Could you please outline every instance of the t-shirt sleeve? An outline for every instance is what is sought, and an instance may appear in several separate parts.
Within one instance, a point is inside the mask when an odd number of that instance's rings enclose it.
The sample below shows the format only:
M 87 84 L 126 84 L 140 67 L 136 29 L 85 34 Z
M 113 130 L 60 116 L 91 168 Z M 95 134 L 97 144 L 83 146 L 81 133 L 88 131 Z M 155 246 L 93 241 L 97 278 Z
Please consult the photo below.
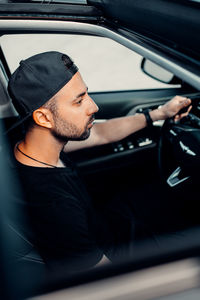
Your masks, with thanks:
M 97 245 L 94 233 L 91 231 L 92 225 L 89 218 L 87 209 L 84 206 L 79 200 L 70 195 L 67 195 L 60 197 L 51 193 L 47 202 L 43 204 L 40 202 L 39 206 L 32 207 L 32 218 L 36 234 L 39 251 L 49 267 L 65 267 L 69 270 L 73 271 L 86 269 L 90 268 L 99 262 L 103 256 L 103 252 Z

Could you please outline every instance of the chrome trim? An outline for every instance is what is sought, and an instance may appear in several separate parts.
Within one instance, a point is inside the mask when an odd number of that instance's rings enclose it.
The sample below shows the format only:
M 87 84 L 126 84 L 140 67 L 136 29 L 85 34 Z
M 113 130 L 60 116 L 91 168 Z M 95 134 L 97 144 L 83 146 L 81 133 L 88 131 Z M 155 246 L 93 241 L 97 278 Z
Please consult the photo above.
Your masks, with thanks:
M 183 151 L 184 152 L 188 154 L 189 155 L 196 156 L 196 153 L 195 153 L 187 146 L 181 141 L 179 141 L 179 143 Z
M 76 22 L 61 21 L 37 20 L 0 20 L 0 30 L 13 33 L 18 31 L 34 33 L 32 32 L 42 32 L 73 33 L 77 33 L 94 35 L 109 38 L 134 51 L 159 65 L 177 76 L 199 90 L 200 88 L 200 77 L 187 70 L 171 61 L 152 51 L 128 39 L 114 31 L 99 25 L 88 24 Z
M 177 133 L 171 129 L 170 128 L 170 132 L 173 136 L 177 136 Z
M 173 187 L 185 181 L 191 177 L 189 176 L 187 176 L 183 178 L 179 179 L 178 177 L 181 172 L 182 171 L 180 167 L 179 167 L 173 171 L 169 177 L 168 176 L 167 182 L 170 187 Z

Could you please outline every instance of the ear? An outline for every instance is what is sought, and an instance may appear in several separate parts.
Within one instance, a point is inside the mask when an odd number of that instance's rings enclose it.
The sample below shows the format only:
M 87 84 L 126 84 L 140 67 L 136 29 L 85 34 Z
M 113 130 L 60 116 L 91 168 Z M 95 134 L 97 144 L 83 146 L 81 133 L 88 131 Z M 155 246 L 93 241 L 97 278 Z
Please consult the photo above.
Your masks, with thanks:
M 48 128 L 52 128 L 53 124 L 53 119 L 52 114 L 49 109 L 44 108 L 40 107 L 42 108 L 39 108 L 33 112 L 33 118 L 36 124 L 43 127 Z

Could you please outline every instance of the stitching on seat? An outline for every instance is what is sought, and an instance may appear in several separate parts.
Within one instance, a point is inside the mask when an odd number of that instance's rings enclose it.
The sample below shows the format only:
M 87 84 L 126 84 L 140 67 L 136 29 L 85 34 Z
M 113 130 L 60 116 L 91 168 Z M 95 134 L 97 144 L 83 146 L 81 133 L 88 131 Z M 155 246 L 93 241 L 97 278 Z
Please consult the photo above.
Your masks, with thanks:
M 12 225 L 8 224 L 7 224 L 12 230 L 26 242 L 31 246 L 34 247 L 34 245 L 30 242 L 27 240 L 26 239 L 23 235 L 18 232 Z

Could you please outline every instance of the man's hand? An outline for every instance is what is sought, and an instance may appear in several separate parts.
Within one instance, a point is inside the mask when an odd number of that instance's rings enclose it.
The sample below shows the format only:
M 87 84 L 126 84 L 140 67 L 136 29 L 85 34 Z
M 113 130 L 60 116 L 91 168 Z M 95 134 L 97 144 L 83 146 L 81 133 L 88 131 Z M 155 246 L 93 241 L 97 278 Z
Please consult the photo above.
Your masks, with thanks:
M 184 97 L 180 96 L 176 96 L 162 106 L 160 109 L 161 112 L 163 116 L 162 117 L 163 120 L 174 116 L 174 120 L 177 121 L 184 117 L 188 115 L 192 107 L 191 103 L 191 99 Z M 179 111 L 187 106 L 188 108 L 186 112 L 179 113 Z

